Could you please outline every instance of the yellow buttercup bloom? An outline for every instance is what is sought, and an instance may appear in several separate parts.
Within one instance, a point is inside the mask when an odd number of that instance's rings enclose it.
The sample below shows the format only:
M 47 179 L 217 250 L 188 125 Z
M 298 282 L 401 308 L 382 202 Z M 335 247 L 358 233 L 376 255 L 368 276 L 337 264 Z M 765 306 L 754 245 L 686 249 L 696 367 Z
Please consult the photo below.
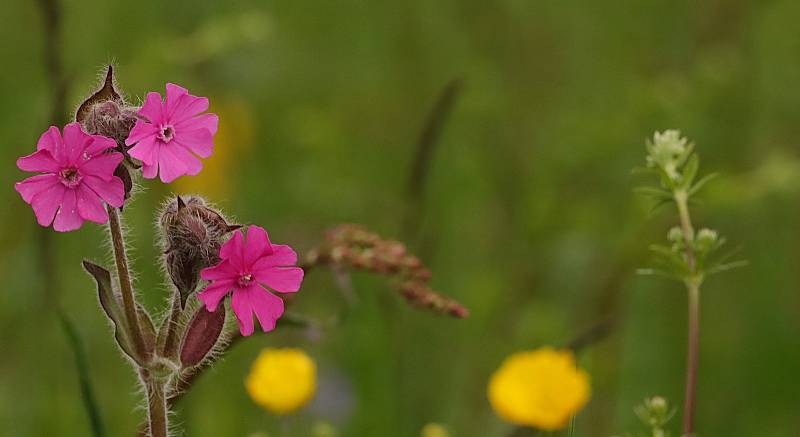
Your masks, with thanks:
M 588 401 L 590 396 L 589 378 L 585 371 L 577 368 L 572 352 L 566 351 L 559 351 L 546 347 L 535 350 L 516 353 L 506 358 L 498 370 L 492 375 L 488 385 L 488 398 L 497 415 L 514 424 L 533 427 L 545 430 L 556 430 L 564 428 L 572 415 L 576 414 Z
M 447 428 L 440 424 L 436 423 L 427 423 L 421 431 L 420 437 L 450 437 L 450 433 L 448 432 Z
M 287 348 L 278 349 L 272 348 L 265 348 L 259 355 L 254 362 L 250 373 L 246 379 L 245 386 L 252 400 L 272 413 L 281 415 L 293 413 L 309 402 L 313 397 L 316 391 L 316 364 L 303 350 Z

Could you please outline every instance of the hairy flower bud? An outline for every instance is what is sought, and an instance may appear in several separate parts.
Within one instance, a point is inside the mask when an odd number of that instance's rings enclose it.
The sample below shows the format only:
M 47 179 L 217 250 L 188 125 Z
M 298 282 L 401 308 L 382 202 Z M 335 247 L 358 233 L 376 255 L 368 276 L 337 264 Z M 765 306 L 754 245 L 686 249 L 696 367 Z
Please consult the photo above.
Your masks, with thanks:
M 101 135 L 114 140 L 117 144 L 116 151 L 122 153 L 125 158 L 115 171 L 114 175 L 118 177 L 123 181 L 125 190 L 125 198 L 129 198 L 133 185 L 128 167 L 139 168 L 139 165 L 134 163 L 127 152 L 128 148 L 125 143 L 136 121 L 138 108 L 126 105 L 121 95 L 115 87 L 112 66 L 108 66 L 105 79 L 101 88 L 86 99 L 79 107 L 75 116 L 75 120 L 80 123 L 82 128 L 86 133 L 94 135 Z
M 182 305 L 195 290 L 200 279 L 200 270 L 219 263 L 219 250 L 227 234 L 241 226 L 230 225 L 220 212 L 208 206 L 202 198 L 195 196 L 184 199 L 179 196 L 166 205 L 160 217 L 160 228 L 164 254 L 165 267 L 173 283 L 180 293 Z
M 137 108 L 124 105 L 121 101 L 109 100 L 105 100 L 91 105 L 86 112 L 86 116 L 82 123 L 84 130 L 89 133 L 102 135 L 115 140 L 118 146 L 118 149 L 123 151 L 127 149 L 124 143 L 135 123 L 137 118 L 136 114 Z
M 196 311 L 187 328 L 181 344 L 180 355 L 181 364 L 185 367 L 191 367 L 200 364 L 214 347 L 218 340 L 221 334 L 225 323 L 226 310 L 211 312 L 207 311 L 205 307 L 200 306 Z

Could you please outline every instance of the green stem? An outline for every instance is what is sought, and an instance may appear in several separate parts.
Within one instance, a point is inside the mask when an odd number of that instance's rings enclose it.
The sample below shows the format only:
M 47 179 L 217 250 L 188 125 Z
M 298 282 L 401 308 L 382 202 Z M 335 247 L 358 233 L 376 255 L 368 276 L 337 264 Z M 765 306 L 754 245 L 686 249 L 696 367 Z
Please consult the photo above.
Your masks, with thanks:
M 685 392 L 684 414 L 683 419 L 683 434 L 689 436 L 693 435 L 697 377 L 699 358 L 700 300 L 700 293 L 699 284 L 695 281 L 691 281 L 687 283 L 688 297 L 688 333 L 687 356 L 687 368 Z
M 177 337 L 178 319 L 181 314 L 181 300 L 180 293 L 176 290 L 173 297 L 173 302 L 171 312 L 168 318 L 163 323 L 168 323 L 167 328 L 167 333 L 163 348 L 163 357 L 172 358 L 177 354 Z
M 117 209 L 109 205 L 107 208 L 109 216 L 109 229 L 111 237 L 116 267 L 124 309 L 130 332 L 129 333 L 134 342 L 134 346 L 138 355 L 143 358 L 147 357 L 148 353 L 145 347 L 139 322 L 138 315 L 126 253 L 126 249 L 119 216 Z
M 702 282 L 702 276 L 697 270 L 695 255 L 692 246 L 694 238 L 694 232 L 688 207 L 688 193 L 682 190 L 675 192 L 674 196 L 679 214 L 681 227 L 686 247 L 686 259 L 689 270 L 689 274 L 685 281 L 688 293 L 688 330 L 687 353 L 687 364 L 685 390 L 683 424 L 683 434 L 689 436 L 693 435 L 698 364 L 699 359 L 700 299 L 700 286 Z
M 167 405 L 164 384 L 158 380 L 149 379 L 146 383 L 147 385 L 148 407 L 148 426 L 150 437 L 168 437 L 168 422 Z
M 694 252 L 691 245 L 694 239 L 694 231 L 688 207 L 688 193 L 684 191 L 677 191 L 674 195 L 679 214 L 681 228 L 686 245 L 687 263 L 692 274 L 695 274 L 695 259 Z

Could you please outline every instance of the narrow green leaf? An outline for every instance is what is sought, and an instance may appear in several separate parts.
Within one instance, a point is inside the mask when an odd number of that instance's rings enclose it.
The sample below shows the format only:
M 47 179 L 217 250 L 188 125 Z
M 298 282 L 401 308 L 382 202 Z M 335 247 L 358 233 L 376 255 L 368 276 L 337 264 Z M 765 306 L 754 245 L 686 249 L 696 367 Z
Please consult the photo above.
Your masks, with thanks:
M 708 270 L 708 274 L 714 274 L 734 269 L 743 267 L 749 265 L 749 262 L 745 260 L 740 260 L 742 261 L 738 261 L 722 264 L 718 264 Z
M 689 158 L 687 163 L 683 170 L 681 185 L 683 189 L 687 190 L 691 187 L 694 180 L 697 174 L 699 167 L 699 158 L 697 154 L 692 154 Z
M 114 292 L 109 271 L 91 262 L 84 260 L 83 265 L 84 269 L 95 279 L 97 286 L 99 300 L 102 308 L 107 316 L 112 322 L 114 326 L 114 335 L 118 345 L 124 353 L 139 364 L 143 364 L 142 360 L 138 359 L 132 342 L 128 335 L 128 329 L 126 319 L 119 300 Z
M 153 322 L 148 313 L 141 305 L 137 305 L 138 315 L 143 339 L 145 344 L 146 350 L 151 351 L 155 350 L 156 338 L 156 329 Z
M 668 191 L 658 188 L 645 186 L 641 187 L 634 188 L 634 192 L 637 194 L 653 197 L 659 199 L 671 199 L 673 194 Z
M 93 437 L 104 437 L 105 433 L 98 405 L 94 397 L 94 393 L 89 375 L 88 365 L 83 345 L 78 332 L 76 328 L 63 311 L 59 309 L 58 313 L 61 323 L 62 329 L 66 336 L 70 347 L 74 353 L 79 387 L 80 387 L 82 401 L 90 422 Z
M 697 193 L 706 184 L 710 181 L 718 176 L 718 173 L 712 173 L 705 176 L 698 181 L 688 192 L 688 194 L 690 197 Z

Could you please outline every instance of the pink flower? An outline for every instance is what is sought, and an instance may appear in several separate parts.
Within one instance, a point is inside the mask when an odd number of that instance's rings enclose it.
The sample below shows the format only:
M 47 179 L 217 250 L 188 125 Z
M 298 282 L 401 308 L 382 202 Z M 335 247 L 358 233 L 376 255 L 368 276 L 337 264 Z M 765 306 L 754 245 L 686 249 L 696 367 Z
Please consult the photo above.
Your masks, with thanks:
M 155 92 L 148 93 L 144 104 L 137 114 L 144 118 L 138 119 L 125 142 L 128 146 L 137 144 L 128 151 L 130 156 L 143 162 L 143 177 L 153 179 L 159 173 L 162 182 L 168 183 L 183 175 L 197 175 L 202 168 L 202 162 L 197 156 L 208 159 L 213 149 L 213 136 L 217 133 L 218 117 L 212 113 L 201 114 L 208 109 L 209 103 L 208 98 L 193 96 L 185 89 L 169 82 L 166 86 L 166 101 L 162 102 L 161 95 Z
M 248 230 L 246 242 L 240 229 L 234 232 L 233 237 L 220 248 L 221 261 L 218 265 L 201 270 L 201 278 L 212 282 L 198 294 L 198 298 L 205 304 L 208 311 L 214 312 L 222 299 L 229 293 L 233 293 L 231 306 L 239 321 L 241 334 L 245 336 L 252 334 L 254 330 L 253 314 L 254 312 L 264 332 L 271 331 L 284 311 L 284 304 L 282 299 L 269 291 L 269 289 L 282 293 L 292 293 L 299 290 L 304 274 L 302 269 L 294 266 L 297 261 L 297 254 L 287 245 L 275 245 L 270 242 L 266 231 L 259 226 L 251 225 Z
M 124 187 L 121 179 L 112 174 L 123 159 L 122 153 L 107 151 L 117 146 L 114 140 L 98 135 L 89 135 L 82 131 L 79 123 L 70 123 L 63 128 L 63 138 L 57 127 L 51 126 L 39 139 L 36 153 L 17 159 L 17 167 L 25 171 L 42 173 L 15 184 L 15 189 L 33 209 L 39 224 L 46 227 L 52 224 L 56 231 L 64 232 L 79 229 L 85 220 L 103 224 L 109 219 L 103 201 L 114 207 L 122 207 L 124 199 Z

